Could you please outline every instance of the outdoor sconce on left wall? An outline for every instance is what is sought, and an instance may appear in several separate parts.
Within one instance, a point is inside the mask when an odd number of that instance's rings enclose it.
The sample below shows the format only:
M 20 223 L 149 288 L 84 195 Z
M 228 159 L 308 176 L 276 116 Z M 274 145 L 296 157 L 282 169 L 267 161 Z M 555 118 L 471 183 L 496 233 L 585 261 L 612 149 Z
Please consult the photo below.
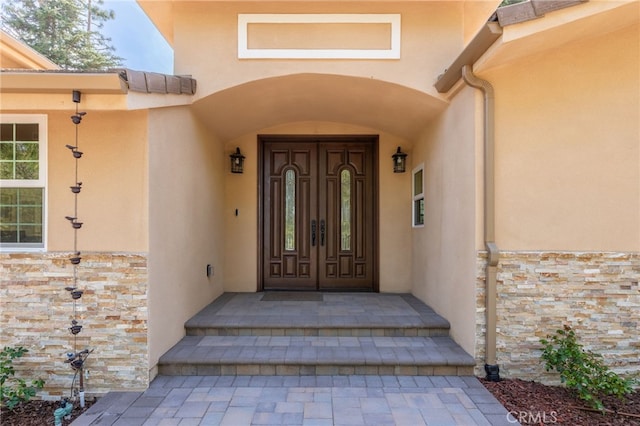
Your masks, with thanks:
M 239 147 L 237 147 L 235 152 L 230 155 L 231 165 L 231 172 L 233 173 L 237 173 L 241 174 L 243 173 L 244 161 L 245 157 L 241 152 Z
M 406 170 L 406 160 L 407 154 L 401 151 L 401 147 L 397 147 L 397 151 L 396 153 L 392 155 L 393 163 L 393 169 L 394 173 L 404 173 Z

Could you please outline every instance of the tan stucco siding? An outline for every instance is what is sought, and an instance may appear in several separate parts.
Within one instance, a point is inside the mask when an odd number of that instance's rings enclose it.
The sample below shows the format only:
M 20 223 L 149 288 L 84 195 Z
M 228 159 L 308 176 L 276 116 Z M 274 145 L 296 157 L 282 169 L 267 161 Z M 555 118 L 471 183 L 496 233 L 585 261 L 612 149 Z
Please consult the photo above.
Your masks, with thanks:
M 501 248 L 512 250 L 581 250 L 640 251 L 640 130 L 638 116 L 640 110 L 639 63 L 639 29 L 636 25 L 600 37 L 578 41 L 518 62 L 485 72 L 481 76 L 494 84 L 496 91 L 496 196 L 497 243 Z
M 478 145 L 482 141 L 476 134 L 477 115 L 475 94 L 471 89 L 465 89 L 455 97 L 446 112 L 440 115 L 414 146 L 412 162 L 414 167 L 420 163 L 424 163 L 425 207 L 425 226 L 411 229 L 411 249 L 413 253 L 412 274 L 412 293 L 428 304 L 451 322 L 451 336 L 469 353 L 474 353 L 475 337 L 475 245 L 477 230 L 476 215 L 478 170 L 481 164 L 477 165 Z
M 224 89 L 252 81 L 282 75 L 305 73 L 321 73 L 363 77 L 392 82 L 431 94 L 437 94 L 432 85 L 446 64 L 450 63 L 463 46 L 464 34 L 463 4 L 457 2 L 389 3 L 369 3 L 365 6 L 354 3 L 333 3 L 329 13 L 325 4 L 273 3 L 264 4 L 250 3 L 190 2 L 184 5 L 174 4 L 175 32 L 175 74 L 191 74 L 198 80 L 198 97 L 204 97 Z M 238 13 L 265 14 L 401 14 L 401 58 L 392 60 L 342 60 L 238 59 Z M 294 46 L 300 41 L 279 40 L 279 45 Z M 354 32 L 351 38 L 356 41 L 359 35 Z
M 112 112 L 85 110 L 87 114 L 78 126 L 78 147 L 84 154 L 78 162 L 78 179 L 82 184 L 82 190 L 78 197 L 78 221 L 85 223 L 78 233 L 78 250 L 86 251 L 146 252 L 148 235 L 147 194 L 147 115 L 146 111 L 134 112 Z M 69 119 L 73 111 L 48 113 L 48 247 L 49 251 L 73 251 L 74 233 L 65 216 L 74 216 L 74 196 L 69 187 L 75 184 L 75 159 L 65 145 L 75 145 L 76 126 Z
M 155 366 L 160 356 L 184 335 L 184 322 L 222 293 L 226 269 L 223 260 L 224 241 L 226 236 L 223 225 L 224 197 L 223 189 L 224 169 L 224 155 L 222 147 L 216 140 L 204 131 L 202 126 L 187 108 L 178 107 L 150 111 L 149 116 L 149 281 L 149 359 L 151 369 Z M 206 264 L 212 264 L 214 276 L 206 277 Z
M 324 135 L 369 134 L 380 134 L 378 159 L 379 187 L 379 284 L 381 292 L 409 292 L 411 288 L 411 247 L 407 244 L 411 227 L 411 209 L 410 174 L 393 174 L 391 157 L 398 145 L 406 149 L 408 142 L 376 130 L 344 124 L 321 122 L 300 122 L 264 129 L 257 134 L 285 134 L 299 135 L 320 134 Z M 258 146 L 257 135 L 252 133 L 227 143 L 225 150 L 228 156 L 238 146 L 247 158 L 245 162 L 245 172 L 241 175 L 233 175 L 227 170 L 225 194 L 225 227 L 227 234 L 225 250 L 225 291 L 254 292 L 257 288 L 258 278 Z M 238 216 L 234 215 L 238 208 Z

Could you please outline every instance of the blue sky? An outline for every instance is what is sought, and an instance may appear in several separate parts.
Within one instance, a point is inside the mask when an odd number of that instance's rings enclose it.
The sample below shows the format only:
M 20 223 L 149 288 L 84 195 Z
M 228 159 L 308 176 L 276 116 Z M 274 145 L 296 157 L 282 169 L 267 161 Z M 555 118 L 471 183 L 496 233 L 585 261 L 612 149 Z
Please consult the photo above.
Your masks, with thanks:
M 171 47 L 157 30 L 139 6 L 134 0 L 105 0 L 103 8 L 114 10 L 116 19 L 105 22 L 102 33 L 111 39 L 111 43 L 116 49 L 116 54 L 124 59 L 123 67 L 143 71 L 150 71 L 168 74 L 173 74 L 173 51 Z

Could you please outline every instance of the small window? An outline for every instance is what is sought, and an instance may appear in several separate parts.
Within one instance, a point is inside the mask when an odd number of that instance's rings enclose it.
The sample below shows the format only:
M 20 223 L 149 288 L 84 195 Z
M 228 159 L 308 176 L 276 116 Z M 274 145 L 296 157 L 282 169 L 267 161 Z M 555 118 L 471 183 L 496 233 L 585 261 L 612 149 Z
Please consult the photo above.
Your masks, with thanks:
M 296 248 L 296 240 L 295 236 L 296 232 L 295 228 L 296 222 L 296 175 L 294 170 L 290 169 L 285 172 L 285 224 L 284 228 L 285 234 L 285 250 L 290 251 L 294 251 Z
M 7 115 L 0 116 L 0 248 L 5 249 L 41 249 L 45 247 L 45 192 L 46 170 L 46 115 Z
M 424 226 L 424 165 L 420 165 L 412 171 L 413 179 L 412 187 L 413 203 L 412 209 L 413 225 L 415 227 L 419 227 Z
M 350 171 L 344 168 L 341 173 L 341 251 L 351 251 L 351 245 L 352 219 L 351 208 L 352 194 L 351 183 L 352 179 Z

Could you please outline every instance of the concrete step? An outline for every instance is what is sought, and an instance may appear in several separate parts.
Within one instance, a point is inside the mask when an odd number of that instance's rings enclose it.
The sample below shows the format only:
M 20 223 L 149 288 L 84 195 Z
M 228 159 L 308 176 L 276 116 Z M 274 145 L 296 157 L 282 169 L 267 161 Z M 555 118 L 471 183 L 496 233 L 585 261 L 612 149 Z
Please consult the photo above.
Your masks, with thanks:
M 450 338 L 445 336 L 424 337 L 350 336 L 295 336 L 251 335 L 247 336 L 187 336 L 161 357 L 158 365 L 160 374 L 165 375 L 376 375 L 473 375 L 474 359 Z
M 185 323 L 186 336 L 159 359 L 158 370 L 161 375 L 429 375 L 473 375 L 474 359 L 449 337 L 449 322 L 412 295 L 407 294 L 270 292 L 266 293 L 225 293 Z
M 275 293 L 285 301 L 263 299 L 274 294 L 244 294 L 225 293 L 185 323 L 186 335 L 191 336 L 241 336 L 245 335 L 278 336 L 403 336 L 408 337 L 425 336 L 448 336 L 450 327 L 449 322 L 430 308 L 411 295 L 349 294 L 314 293 Z M 317 296 L 322 301 L 304 300 L 307 296 Z
M 443 337 L 449 335 L 449 327 L 385 327 L 381 326 L 377 327 L 334 327 L 320 326 L 303 328 L 299 327 L 288 328 L 271 324 L 263 327 L 217 327 L 208 325 L 187 327 L 186 332 L 187 336 L 307 336 L 330 337 Z

